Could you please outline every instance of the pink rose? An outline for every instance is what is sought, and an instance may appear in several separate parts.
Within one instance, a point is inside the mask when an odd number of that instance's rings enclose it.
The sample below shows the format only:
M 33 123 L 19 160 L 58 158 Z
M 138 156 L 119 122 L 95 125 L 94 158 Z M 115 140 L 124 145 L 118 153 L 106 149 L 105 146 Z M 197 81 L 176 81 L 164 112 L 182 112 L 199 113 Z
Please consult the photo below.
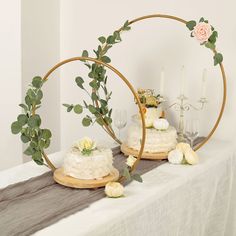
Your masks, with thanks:
M 203 22 L 198 23 L 196 26 L 195 26 L 193 31 L 193 35 L 200 43 L 204 43 L 204 42 L 208 41 L 208 40 L 212 33 L 211 25 L 207 23 Z

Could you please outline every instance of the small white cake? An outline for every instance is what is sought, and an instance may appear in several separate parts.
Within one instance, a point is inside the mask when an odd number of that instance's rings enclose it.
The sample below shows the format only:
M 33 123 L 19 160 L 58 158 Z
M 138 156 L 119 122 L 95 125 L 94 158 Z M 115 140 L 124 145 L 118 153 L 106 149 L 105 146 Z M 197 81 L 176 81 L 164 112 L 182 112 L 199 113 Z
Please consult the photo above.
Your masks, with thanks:
M 157 130 L 154 128 L 150 128 L 146 129 L 146 139 L 145 141 L 144 152 L 153 153 L 165 152 L 169 152 L 170 150 L 174 149 L 177 143 L 177 133 L 175 128 L 171 126 L 169 126 L 167 130 L 161 131 L 163 130 Z M 141 145 L 142 131 L 142 127 L 139 125 L 135 124 L 130 127 L 128 131 L 127 140 L 126 142 L 127 146 L 135 150 L 140 150 Z
M 79 179 L 100 179 L 110 174 L 114 168 L 113 165 L 113 157 L 111 149 L 105 148 L 98 148 L 95 150 L 89 155 L 83 155 L 80 150 L 74 147 L 72 147 L 70 151 L 67 154 L 64 160 L 63 168 L 65 174 Z

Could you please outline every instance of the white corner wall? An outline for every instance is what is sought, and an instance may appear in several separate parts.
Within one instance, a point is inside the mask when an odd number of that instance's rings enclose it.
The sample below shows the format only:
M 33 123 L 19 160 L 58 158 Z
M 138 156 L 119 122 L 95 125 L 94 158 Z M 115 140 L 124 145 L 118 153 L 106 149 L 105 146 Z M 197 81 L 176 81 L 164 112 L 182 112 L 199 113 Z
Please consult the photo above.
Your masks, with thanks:
M 21 23 L 21 6 L 20 1 L 16 0 L 11 1 L 1 1 L 0 16 L 0 73 L 1 71 L 0 80 L 1 83 L 0 88 L 0 125 L 0 149 L 1 153 L 0 158 L 0 170 L 22 163 L 22 147 L 18 136 L 12 136 L 10 128 L 11 124 L 15 119 L 20 110 L 18 106 L 21 100 Z

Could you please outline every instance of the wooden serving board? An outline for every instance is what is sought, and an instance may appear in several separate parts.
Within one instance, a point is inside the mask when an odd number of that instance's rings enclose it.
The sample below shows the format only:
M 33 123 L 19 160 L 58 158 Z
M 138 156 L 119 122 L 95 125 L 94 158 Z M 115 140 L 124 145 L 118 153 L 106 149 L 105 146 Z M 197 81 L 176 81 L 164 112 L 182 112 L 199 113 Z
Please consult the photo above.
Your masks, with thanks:
M 59 168 L 54 171 L 54 175 L 53 177 L 56 182 L 62 185 L 69 187 L 82 189 L 89 188 L 97 188 L 105 186 L 108 182 L 115 181 L 117 181 L 119 177 L 119 172 L 115 167 L 111 174 L 101 179 L 86 180 L 74 178 L 70 176 L 64 174 L 63 168 Z
M 160 160 L 167 159 L 168 157 L 168 152 L 159 152 L 155 153 L 143 152 L 141 159 L 156 160 Z M 131 155 L 137 157 L 139 153 L 140 152 L 129 147 L 124 143 L 121 145 L 121 150 L 124 154 L 125 155 Z

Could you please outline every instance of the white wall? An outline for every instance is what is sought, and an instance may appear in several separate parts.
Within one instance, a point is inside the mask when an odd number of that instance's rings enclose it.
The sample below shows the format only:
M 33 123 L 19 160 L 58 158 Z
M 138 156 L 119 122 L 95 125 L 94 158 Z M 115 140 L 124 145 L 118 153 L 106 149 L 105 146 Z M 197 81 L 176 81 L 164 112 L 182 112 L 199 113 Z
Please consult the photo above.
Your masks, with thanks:
M 43 77 L 50 68 L 60 60 L 60 44 L 59 25 L 60 1 L 54 0 L 49 1 L 47 0 L 23 0 L 22 3 L 22 101 L 24 99 L 28 84 L 31 82 L 34 76 L 39 75 Z M 43 88 L 44 96 L 41 109 L 39 111 L 43 121 L 42 127 L 51 129 L 53 135 L 52 142 L 49 149 L 48 148 L 47 153 L 51 153 L 60 150 L 60 89 L 59 70 L 52 75 Z M 24 156 L 24 160 L 28 160 L 30 159 Z
M 214 66 L 211 52 L 207 49 L 198 45 L 196 41 L 189 36 L 189 32 L 185 26 L 180 23 L 164 19 L 151 19 L 133 25 L 132 31 L 123 35 L 123 42 L 119 45 L 115 45 L 109 54 L 112 59 L 112 64 L 118 69 L 131 81 L 134 86 L 159 89 L 159 75 L 162 65 L 166 70 L 166 88 L 165 93 L 171 103 L 179 93 L 180 67 L 185 64 L 188 81 L 188 94 L 191 98 L 191 102 L 195 103 L 199 97 L 201 85 L 201 78 L 203 67 L 208 69 L 208 92 L 209 103 L 205 111 L 190 113 L 201 119 L 201 135 L 206 134 L 216 120 L 222 96 L 222 82 L 219 68 Z M 234 0 L 223 2 L 211 0 L 207 1 L 202 0 L 196 1 L 183 0 L 179 1 L 160 0 L 156 1 L 135 0 L 125 1 L 111 1 L 107 0 L 97 1 L 67 0 L 61 0 L 61 34 L 61 59 L 81 55 L 83 48 L 91 51 L 98 46 L 97 38 L 102 35 L 106 36 L 124 23 L 128 19 L 130 20 L 140 16 L 156 13 L 164 13 L 178 16 L 188 20 L 198 20 L 202 15 L 209 20 L 219 32 L 218 47 L 225 57 L 224 62 L 228 78 L 229 90 L 226 111 L 215 136 L 225 139 L 231 139 L 235 134 L 235 130 L 232 125 L 236 117 L 234 110 L 235 93 L 233 93 L 236 83 L 234 79 L 236 72 L 234 67 L 235 61 L 236 22 L 232 20 L 236 5 Z M 99 139 L 106 139 L 106 135 L 97 127 L 87 129 L 81 127 L 79 118 L 74 114 L 68 114 L 62 108 L 61 117 L 62 147 L 66 148 L 76 139 L 86 134 L 95 136 Z M 61 72 L 61 101 L 71 103 L 81 102 L 84 96 L 82 91 L 75 86 L 74 79 L 78 74 L 86 77 L 86 71 L 80 62 L 63 68 Z M 113 74 L 110 81 L 110 85 L 113 91 L 113 108 L 126 108 L 131 115 L 136 109 L 128 90 Z M 173 123 L 177 124 L 177 114 L 172 110 L 168 115 Z
M 20 23 L 21 11 L 20 1 L 16 0 L 12 1 L 0 1 L 1 8 L 0 9 L 0 73 L 1 71 L 0 80 L 1 84 L 0 89 L 0 108 L 1 106 L 0 115 L 0 132 L 1 136 L 0 141 L 0 170 L 18 164 L 22 162 L 22 147 L 20 144 L 19 137 L 11 135 L 10 124 L 16 119 L 16 115 L 20 112 L 20 107 L 17 107 L 21 100 L 21 36 L 20 31 L 21 27 Z

